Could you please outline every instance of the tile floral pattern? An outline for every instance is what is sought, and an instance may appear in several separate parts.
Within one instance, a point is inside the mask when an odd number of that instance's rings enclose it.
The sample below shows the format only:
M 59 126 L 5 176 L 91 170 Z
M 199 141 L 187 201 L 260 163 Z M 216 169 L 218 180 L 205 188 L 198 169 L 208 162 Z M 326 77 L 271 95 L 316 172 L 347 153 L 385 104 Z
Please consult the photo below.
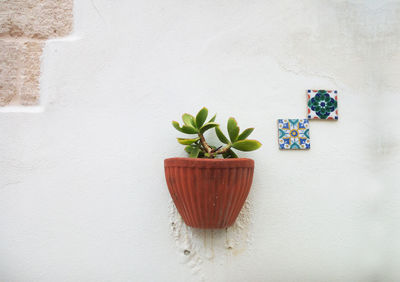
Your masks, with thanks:
M 307 90 L 308 100 L 308 118 L 311 119 L 336 120 L 338 120 L 337 99 L 337 90 Z
M 292 150 L 295 149 L 310 149 L 309 123 L 308 119 L 278 119 L 278 126 L 279 148 L 282 149 Z

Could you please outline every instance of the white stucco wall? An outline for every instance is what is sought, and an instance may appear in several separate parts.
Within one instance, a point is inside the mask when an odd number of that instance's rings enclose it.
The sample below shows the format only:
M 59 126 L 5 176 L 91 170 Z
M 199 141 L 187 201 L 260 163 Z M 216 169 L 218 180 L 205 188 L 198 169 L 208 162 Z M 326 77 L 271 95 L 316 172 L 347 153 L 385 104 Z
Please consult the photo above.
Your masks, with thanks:
M 398 174 L 400 170 L 399 96 L 400 54 L 400 3 L 395 1 L 186 1 L 180 0 L 122 1 L 92 0 L 76 2 L 74 7 L 75 29 L 71 37 L 47 42 L 42 61 L 41 106 L 28 109 L 18 107 L 0 114 L 0 281 L 400 281 L 400 198 Z M 242 128 L 256 126 L 253 136 L 264 144 L 259 151 L 240 155 L 253 158 L 256 163 L 254 183 L 247 203 L 238 224 L 226 231 L 200 231 L 184 227 L 171 203 L 164 177 L 163 158 L 184 155 L 183 148 L 175 140 L 179 135 L 169 123 L 185 112 L 195 112 L 203 106 L 218 114 L 217 120 L 224 124 L 229 116 L 235 116 Z M 311 122 L 311 151 L 278 151 L 276 119 L 305 117 L 307 88 L 339 89 L 339 122 Z

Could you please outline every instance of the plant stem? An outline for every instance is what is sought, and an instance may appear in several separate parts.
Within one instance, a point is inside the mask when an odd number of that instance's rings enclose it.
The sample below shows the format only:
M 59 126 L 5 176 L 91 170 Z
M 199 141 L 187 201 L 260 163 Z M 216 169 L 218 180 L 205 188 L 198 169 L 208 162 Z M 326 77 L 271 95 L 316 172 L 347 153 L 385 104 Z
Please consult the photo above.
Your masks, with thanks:
M 230 144 L 226 145 L 225 147 L 221 148 L 214 152 L 213 153 L 213 149 L 207 144 L 203 135 L 204 134 L 198 133 L 198 135 L 200 139 L 200 143 L 203 148 L 201 148 L 205 150 L 205 153 L 209 154 L 210 157 L 208 158 L 213 158 L 217 155 L 219 154 L 223 154 L 229 151 L 232 145 Z
M 204 137 L 203 134 L 199 133 L 198 134 L 199 138 L 200 136 L 200 142 L 203 147 L 206 151 L 206 153 L 211 153 L 212 149 L 206 142 Z
M 223 154 L 229 151 L 231 147 L 231 144 L 229 144 L 224 147 L 216 151 L 215 154 Z

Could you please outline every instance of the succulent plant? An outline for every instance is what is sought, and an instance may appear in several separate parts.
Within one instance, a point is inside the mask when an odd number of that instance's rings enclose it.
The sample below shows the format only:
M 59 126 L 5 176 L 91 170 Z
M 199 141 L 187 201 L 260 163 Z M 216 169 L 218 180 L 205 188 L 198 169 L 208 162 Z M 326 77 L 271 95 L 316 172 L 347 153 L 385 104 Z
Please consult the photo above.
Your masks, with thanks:
M 218 123 L 215 122 L 216 116 L 215 114 L 207 123 L 208 109 L 204 107 L 197 113 L 196 117 L 186 113 L 182 115 L 183 122 L 182 126 L 176 121 L 172 121 L 172 125 L 180 132 L 191 135 L 197 135 L 196 137 L 188 138 L 177 138 L 179 143 L 186 146 L 185 150 L 191 158 L 216 158 L 219 154 L 224 158 L 238 158 L 233 149 L 244 151 L 252 151 L 258 149 L 261 145 L 260 141 L 248 139 L 246 138 L 253 132 L 254 128 L 247 128 L 241 133 L 236 121 L 233 117 L 229 118 L 227 125 L 227 129 L 229 138 L 227 138 L 221 130 Z M 220 141 L 226 145 L 219 146 L 219 147 L 208 144 L 205 139 L 204 133 L 214 127 L 217 136 Z

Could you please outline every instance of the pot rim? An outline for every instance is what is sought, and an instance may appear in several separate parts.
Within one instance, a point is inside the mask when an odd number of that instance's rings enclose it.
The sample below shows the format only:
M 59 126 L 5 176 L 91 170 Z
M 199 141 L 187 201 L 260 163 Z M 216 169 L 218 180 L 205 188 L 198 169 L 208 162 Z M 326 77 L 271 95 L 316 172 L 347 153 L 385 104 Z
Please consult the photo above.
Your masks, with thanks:
M 254 168 L 254 160 L 249 158 L 245 158 L 223 159 L 209 159 L 181 157 L 175 157 L 173 158 L 168 158 L 164 160 L 164 167 L 179 167 L 214 168 L 228 168 L 233 167 L 237 168 L 241 167 Z

